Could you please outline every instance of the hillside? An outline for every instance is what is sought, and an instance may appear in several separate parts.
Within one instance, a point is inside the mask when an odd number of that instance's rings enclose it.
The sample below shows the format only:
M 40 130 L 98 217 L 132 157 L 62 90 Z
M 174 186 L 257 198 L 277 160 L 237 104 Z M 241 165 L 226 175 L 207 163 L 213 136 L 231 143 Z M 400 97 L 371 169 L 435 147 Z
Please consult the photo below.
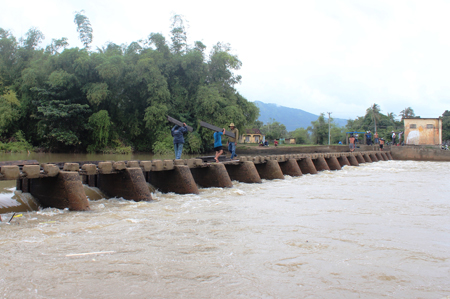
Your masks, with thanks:
M 292 131 L 298 128 L 306 128 L 311 125 L 311 122 L 317 120 L 319 116 L 305 111 L 300 109 L 286 107 L 275 104 L 270 103 L 270 104 L 258 101 L 253 102 L 259 107 L 260 111 L 260 117 L 257 119 L 265 123 L 269 122 L 271 118 L 285 125 L 288 131 Z M 347 124 L 347 120 L 343 119 L 335 118 L 333 119 L 335 124 L 339 126 L 344 126 Z

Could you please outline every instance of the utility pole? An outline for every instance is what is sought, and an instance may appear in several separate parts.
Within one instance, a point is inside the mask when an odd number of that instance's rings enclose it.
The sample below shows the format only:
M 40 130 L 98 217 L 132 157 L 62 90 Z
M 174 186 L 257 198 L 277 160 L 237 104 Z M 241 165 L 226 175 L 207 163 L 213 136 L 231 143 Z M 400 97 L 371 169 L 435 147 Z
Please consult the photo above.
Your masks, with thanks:
M 329 128 L 328 145 L 332 144 L 330 142 L 331 137 L 330 139 L 331 134 L 330 123 L 330 116 L 332 112 L 327 112 L 328 114 L 328 124 Z

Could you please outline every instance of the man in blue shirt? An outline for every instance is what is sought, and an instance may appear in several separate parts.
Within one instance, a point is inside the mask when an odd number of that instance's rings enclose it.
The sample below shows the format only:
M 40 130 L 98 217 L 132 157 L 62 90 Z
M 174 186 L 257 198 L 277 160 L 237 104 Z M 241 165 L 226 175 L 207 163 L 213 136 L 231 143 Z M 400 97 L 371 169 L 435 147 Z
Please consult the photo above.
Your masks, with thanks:
M 174 138 L 173 140 L 174 146 L 175 155 L 175 159 L 181 159 L 182 152 L 184 141 L 185 143 L 183 134 L 187 133 L 187 128 L 185 123 L 184 122 L 182 127 L 176 125 L 172 128 L 171 133 Z
M 371 140 L 372 136 L 370 129 L 368 132 L 367 130 L 366 137 L 366 144 L 368 145 L 372 145 L 372 138 Z
M 222 141 L 221 138 L 223 134 L 224 136 L 225 130 L 223 127 L 222 132 L 215 132 L 214 135 L 214 149 L 216 152 L 215 156 L 215 160 L 218 164 L 219 163 L 219 159 L 218 161 L 219 156 L 223 153 L 222 145 Z

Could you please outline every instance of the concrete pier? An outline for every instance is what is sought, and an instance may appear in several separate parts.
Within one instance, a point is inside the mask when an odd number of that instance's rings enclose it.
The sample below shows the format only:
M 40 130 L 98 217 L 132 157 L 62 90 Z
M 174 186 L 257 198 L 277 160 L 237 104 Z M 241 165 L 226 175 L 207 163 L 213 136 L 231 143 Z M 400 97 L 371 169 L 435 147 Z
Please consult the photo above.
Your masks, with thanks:
M 361 153 L 355 153 L 355 157 L 356 157 L 358 163 L 366 163 L 366 161 Z
M 175 165 L 173 169 L 165 171 L 150 171 L 148 176 L 149 178 L 149 183 L 162 192 L 166 193 L 171 192 L 182 194 L 198 194 L 199 191 L 191 172 L 188 166 L 184 165 Z
M 368 154 L 364 153 L 363 156 L 363 157 L 365 161 L 365 162 L 370 163 L 372 163 L 372 161 Z
M 269 160 L 264 163 L 259 164 L 255 164 L 257 170 L 261 179 L 273 180 L 274 179 L 284 179 L 284 176 L 280 167 L 277 161 L 275 160 Z
M 317 174 L 318 172 L 315 166 L 313 161 L 312 161 L 311 157 L 306 157 L 297 161 L 298 164 L 303 174 Z
M 238 164 L 225 164 L 226 169 L 231 180 L 247 183 L 261 183 L 261 178 L 256 168 L 254 163 L 250 161 L 245 161 Z
M 97 179 L 97 187 L 110 197 L 121 197 L 125 199 L 137 201 L 148 201 L 152 200 L 150 190 L 145 180 L 145 178 L 141 168 L 137 167 L 121 169 L 119 173 L 103 174 L 98 174 Z
M 384 159 L 380 152 L 378 152 L 374 154 L 376 155 L 376 156 L 379 161 L 384 161 Z
M 339 162 L 335 156 L 331 156 L 331 157 L 325 159 L 330 170 L 341 170 L 341 166 L 340 166 Z
M 356 155 L 350 155 L 347 157 L 349 162 L 350 162 L 351 166 L 359 166 L 359 163 L 356 157 L 354 156 Z
M 147 181 L 162 192 L 172 192 L 180 194 L 199 193 L 198 187 L 212 187 L 227 188 L 232 187 L 232 180 L 249 183 L 261 183 L 261 179 L 284 179 L 284 175 L 297 176 L 308 173 L 315 174 L 319 171 L 328 170 L 338 170 L 347 165 L 357 166 L 361 163 L 387 160 L 392 159 L 390 151 L 379 151 L 370 150 L 357 152 L 296 154 L 261 156 L 241 156 L 239 160 L 229 161 L 225 160 L 218 164 L 208 162 L 202 157 L 195 159 L 104 162 L 99 161 L 72 163 L 39 164 L 38 161 L 24 160 L 0 162 L 0 180 L 17 180 L 16 189 L 25 192 L 29 192 L 45 207 L 68 208 L 72 210 L 89 210 L 89 205 L 82 184 L 100 188 L 106 194 L 111 197 L 121 197 L 135 201 L 152 200 L 151 195 Z
M 287 161 L 283 162 L 279 162 L 279 165 L 284 175 L 288 175 L 294 177 L 302 176 L 302 172 L 297 162 L 297 160 L 293 159 L 288 159 Z
M 337 158 L 339 163 L 341 167 L 346 166 L 351 166 L 351 164 L 347 157 L 345 156 L 341 156 Z
M 374 162 L 378 162 L 379 160 L 374 153 L 370 153 L 369 156 L 373 163 Z
M 327 163 L 324 157 L 322 156 L 320 156 L 315 159 L 313 159 L 313 162 L 316 169 L 318 171 L 330 170 L 330 168 Z
M 393 160 L 392 156 L 390 152 L 386 152 L 386 154 L 389 160 Z
M 208 167 L 198 168 L 191 168 L 191 172 L 193 177 L 195 181 L 200 187 L 207 188 L 213 187 L 230 188 L 233 186 L 230 177 L 224 164 L 220 163 L 218 164 L 212 164 Z
M 43 207 L 52 207 L 60 209 L 68 208 L 72 211 L 85 211 L 90 209 L 88 200 L 85 193 L 79 174 L 77 172 L 67 171 L 61 171 L 55 176 L 35 179 L 31 179 L 30 186 L 29 185 L 30 192 L 39 202 Z

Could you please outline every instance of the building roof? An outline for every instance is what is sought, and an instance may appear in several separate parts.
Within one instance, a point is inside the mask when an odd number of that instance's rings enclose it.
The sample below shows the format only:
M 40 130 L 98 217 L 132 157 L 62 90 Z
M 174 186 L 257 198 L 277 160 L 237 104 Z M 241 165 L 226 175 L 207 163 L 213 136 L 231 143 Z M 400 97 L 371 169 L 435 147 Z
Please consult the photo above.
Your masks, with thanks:
M 246 134 L 258 134 L 262 135 L 262 134 L 258 128 L 254 128 L 252 129 L 246 129 Z

